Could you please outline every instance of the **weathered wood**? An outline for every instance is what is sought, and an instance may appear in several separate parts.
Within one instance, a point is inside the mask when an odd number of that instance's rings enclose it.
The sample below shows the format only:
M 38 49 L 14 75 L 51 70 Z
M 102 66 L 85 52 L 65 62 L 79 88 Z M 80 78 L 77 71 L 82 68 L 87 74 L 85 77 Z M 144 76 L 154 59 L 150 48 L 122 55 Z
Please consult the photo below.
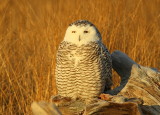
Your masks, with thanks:
M 120 76 L 122 80 L 121 85 L 117 88 L 111 91 L 108 91 L 108 93 L 122 95 L 128 98 L 141 98 L 144 102 L 144 106 L 142 106 L 142 109 L 149 114 L 154 114 L 152 115 L 159 114 L 160 114 L 160 73 L 157 71 L 153 69 L 139 65 L 132 60 L 125 54 L 119 51 L 116 51 L 112 53 L 113 67 L 115 70 Z
M 36 115 L 63 115 L 61 113 L 55 104 L 51 103 L 48 103 L 43 101 L 41 102 L 33 102 L 31 106 L 33 114 Z
M 112 61 L 112 68 L 118 73 L 121 78 L 121 82 L 119 87 L 118 87 L 113 90 L 105 92 L 113 95 L 114 95 L 118 94 L 125 86 L 128 81 L 129 78 L 131 74 L 131 70 L 133 65 L 134 64 L 138 66 L 138 64 L 131 59 L 124 53 L 121 52 L 117 50 L 118 51 L 114 51 L 111 55 Z
M 150 68 L 139 65 L 131 59 L 125 54 L 119 51 L 112 52 L 113 69 L 119 74 L 121 78 L 121 85 L 113 90 L 107 91 L 105 92 L 109 94 L 102 94 L 100 95 L 100 99 L 98 99 L 94 102 L 88 105 L 87 105 L 81 100 L 73 100 L 67 97 L 62 97 L 58 95 L 53 97 L 52 99 L 52 103 L 38 103 L 34 102 L 32 105 L 32 110 L 34 114 L 35 115 L 62 115 L 60 114 L 69 115 L 78 115 L 76 114 L 83 115 L 105 115 L 103 114 L 112 115 L 143 115 L 141 114 L 150 115 L 159 115 L 160 113 L 160 73 L 157 71 Z
M 112 66 L 115 71 L 119 74 L 122 80 L 121 82 L 123 83 L 124 81 L 128 80 L 129 76 L 131 75 L 131 71 L 133 64 L 139 65 L 135 62 L 124 53 L 120 51 L 117 50 L 115 51 L 111 54 L 112 62 Z
M 103 114 L 112 115 L 142 115 L 141 111 L 139 107 L 139 104 L 143 104 L 141 102 L 141 100 L 135 99 L 128 99 L 122 96 L 112 96 L 108 94 L 102 94 L 103 98 L 102 99 L 98 99 L 94 102 L 88 105 L 85 104 L 82 100 L 78 100 L 74 101 L 68 98 L 59 96 L 60 95 L 55 96 L 52 100 L 53 103 L 42 102 L 34 102 L 31 107 L 34 115 L 62 115 L 60 114 L 67 115 L 105 115 Z M 57 106 L 56 108 L 55 103 Z M 108 101 L 105 101 L 106 100 Z

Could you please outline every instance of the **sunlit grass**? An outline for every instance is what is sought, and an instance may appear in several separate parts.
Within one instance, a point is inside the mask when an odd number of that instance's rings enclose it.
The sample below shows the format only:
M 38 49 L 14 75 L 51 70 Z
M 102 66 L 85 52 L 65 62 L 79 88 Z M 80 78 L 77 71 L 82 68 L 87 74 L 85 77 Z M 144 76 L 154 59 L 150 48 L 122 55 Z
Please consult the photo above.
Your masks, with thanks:
M 62 40 L 68 25 L 76 20 L 85 19 L 90 21 L 95 24 L 102 34 L 103 41 L 111 52 L 115 50 L 120 50 L 124 52 L 139 64 L 160 69 L 160 18 L 160 6 L 159 8 L 160 1 L 158 0 L 147 1 L 143 0 L 89 0 L 85 1 L 79 0 L 33 0 L 1 0 L 0 3 L 0 86 L 0 113 L 8 115 L 13 114 L 31 114 L 30 105 L 34 99 L 35 101 L 44 100 L 49 101 L 51 95 L 57 94 L 56 93 L 54 72 L 55 64 L 55 56 L 58 45 Z M 114 71 L 113 81 L 114 79 L 114 87 L 118 86 L 120 80 Z

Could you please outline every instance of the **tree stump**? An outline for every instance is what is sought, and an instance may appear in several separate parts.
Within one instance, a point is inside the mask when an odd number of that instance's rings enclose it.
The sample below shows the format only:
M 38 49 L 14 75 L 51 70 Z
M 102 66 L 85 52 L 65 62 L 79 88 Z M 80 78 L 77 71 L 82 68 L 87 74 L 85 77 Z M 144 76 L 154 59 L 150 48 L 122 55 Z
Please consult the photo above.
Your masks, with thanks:
M 104 92 L 107 94 L 101 94 L 98 100 L 93 103 L 86 105 L 82 100 L 78 100 L 74 101 L 71 99 L 67 97 L 62 97 L 58 95 L 53 97 L 51 103 L 43 102 L 34 102 L 32 105 L 32 110 L 34 114 L 35 115 L 62 115 L 60 114 L 69 115 L 105 115 L 103 114 L 112 115 L 143 115 L 141 114 L 150 115 L 159 115 L 160 113 L 160 74 L 157 70 L 146 67 L 144 67 L 138 64 L 131 59 L 125 54 L 119 51 L 116 51 L 112 53 L 112 57 L 113 69 L 119 74 L 121 78 L 121 85 L 113 90 L 108 91 Z

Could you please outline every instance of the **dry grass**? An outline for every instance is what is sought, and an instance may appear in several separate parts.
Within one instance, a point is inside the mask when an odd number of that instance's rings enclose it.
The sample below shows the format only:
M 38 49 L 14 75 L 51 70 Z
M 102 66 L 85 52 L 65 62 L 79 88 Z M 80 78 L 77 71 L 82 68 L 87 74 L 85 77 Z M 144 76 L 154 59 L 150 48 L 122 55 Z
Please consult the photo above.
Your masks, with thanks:
M 94 23 L 98 28 L 102 34 L 103 40 L 111 52 L 118 49 L 126 53 L 134 60 L 140 64 L 160 69 L 160 6 L 159 8 L 160 0 L 88 0 L 84 1 L 78 0 L 33 0 L 1 0 L 0 3 L 0 86 L 0 114 L 6 115 L 17 114 L 31 114 L 30 105 L 33 100 L 49 100 L 50 96 L 56 93 L 54 73 L 56 51 L 59 43 L 63 38 L 66 29 L 69 23 L 79 19 L 86 19 Z M 117 86 L 119 82 L 119 78 L 114 76 L 114 86 Z

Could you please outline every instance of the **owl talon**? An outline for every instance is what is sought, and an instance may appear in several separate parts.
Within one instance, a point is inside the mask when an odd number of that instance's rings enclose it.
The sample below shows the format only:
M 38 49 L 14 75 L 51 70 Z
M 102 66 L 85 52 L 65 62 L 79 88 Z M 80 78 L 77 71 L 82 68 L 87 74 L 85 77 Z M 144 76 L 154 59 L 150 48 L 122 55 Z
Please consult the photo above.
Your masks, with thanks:
M 51 102 L 55 103 L 56 106 L 61 106 L 65 104 L 66 105 L 67 105 L 72 102 L 72 99 L 69 97 L 64 97 L 60 95 L 55 95 L 57 96 L 51 96 Z

